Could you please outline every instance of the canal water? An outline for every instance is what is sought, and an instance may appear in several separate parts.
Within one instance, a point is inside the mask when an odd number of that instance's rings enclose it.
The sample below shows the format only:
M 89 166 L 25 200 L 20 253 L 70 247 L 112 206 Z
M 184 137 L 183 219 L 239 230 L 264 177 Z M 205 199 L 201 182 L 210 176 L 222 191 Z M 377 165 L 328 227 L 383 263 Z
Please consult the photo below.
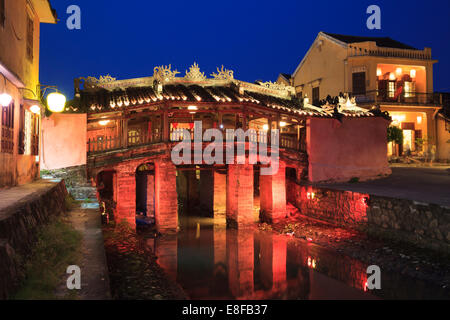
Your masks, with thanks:
M 168 275 L 180 285 L 191 299 L 198 300 L 233 299 L 246 300 L 250 299 L 261 300 L 287 299 L 291 300 L 318 299 L 450 299 L 441 288 L 430 286 L 422 282 L 403 277 L 397 273 L 391 274 L 382 273 L 382 289 L 374 291 L 367 290 L 367 264 L 337 253 L 285 235 L 276 235 L 271 232 L 255 229 L 236 230 L 214 225 L 212 219 L 200 218 L 189 218 L 182 221 L 182 230 L 179 234 L 146 240 L 148 245 L 158 258 L 158 262 Z

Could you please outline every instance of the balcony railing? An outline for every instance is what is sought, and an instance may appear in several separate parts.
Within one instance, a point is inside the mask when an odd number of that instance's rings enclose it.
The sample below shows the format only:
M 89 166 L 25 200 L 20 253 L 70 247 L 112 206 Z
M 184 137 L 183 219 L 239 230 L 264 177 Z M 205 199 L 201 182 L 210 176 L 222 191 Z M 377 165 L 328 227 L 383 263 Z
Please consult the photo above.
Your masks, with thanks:
M 432 58 L 431 51 L 425 50 L 398 49 L 390 48 L 379 48 L 372 50 L 367 49 L 353 46 L 349 46 L 348 50 L 348 54 L 350 57 L 363 56 L 389 57 L 392 58 L 402 58 L 420 60 L 431 60 Z
M 359 104 L 365 104 L 372 103 L 370 104 L 383 103 L 391 103 L 421 105 L 441 105 L 442 103 L 440 94 L 436 93 L 403 92 L 399 93 L 394 91 L 382 90 L 376 90 L 374 91 L 369 91 L 363 94 L 358 94 L 352 93 L 352 95 L 356 97 L 356 102 Z

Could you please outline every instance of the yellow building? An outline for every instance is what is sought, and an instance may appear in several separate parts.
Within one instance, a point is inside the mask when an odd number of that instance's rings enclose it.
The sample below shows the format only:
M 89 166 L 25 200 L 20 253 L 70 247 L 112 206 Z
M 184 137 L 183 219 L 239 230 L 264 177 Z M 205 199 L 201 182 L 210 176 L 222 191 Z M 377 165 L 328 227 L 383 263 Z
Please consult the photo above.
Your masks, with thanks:
M 389 38 L 347 36 L 320 32 L 309 50 L 294 72 L 290 81 L 295 88 L 298 97 L 308 97 L 313 104 L 317 104 L 329 95 L 333 97 L 343 93 L 349 93 L 355 97 L 359 106 L 367 106 L 380 105 L 381 111 L 388 111 L 393 119 L 393 125 L 400 127 L 404 134 L 404 144 L 397 150 L 389 150 L 389 154 L 409 153 L 432 157 L 436 155 L 442 160 L 450 159 L 450 155 L 438 151 L 444 146 L 439 145 L 437 115 L 442 106 L 440 94 L 435 94 L 433 88 L 433 65 L 438 62 L 432 59 L 431 48 L 419 50 Z M 280 75 L 278 82 L 286 83 L 288 76 Z
M 0 98 L 1 116 L 0 171 L 0 188 L 30 182 L 39 175 L 39 157 L 40 116 L 42 108 L 38 96 L 39 72 L 40 23 L 57 23 L 56 14 L 48 0 L 0 0 Z

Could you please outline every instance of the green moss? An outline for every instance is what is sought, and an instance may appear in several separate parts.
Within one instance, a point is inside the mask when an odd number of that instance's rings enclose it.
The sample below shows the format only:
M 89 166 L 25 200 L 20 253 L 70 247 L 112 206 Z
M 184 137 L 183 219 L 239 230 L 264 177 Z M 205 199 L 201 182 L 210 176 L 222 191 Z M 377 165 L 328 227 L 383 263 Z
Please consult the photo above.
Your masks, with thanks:
M 76 206 L 77 202 L 72 196 L 73 195 L 67 194 L 65 198 L 65 209 L 68 211 L 72 210 L 75 206 Z
M 69 265 L 78 265 L 81 258 L 81 242 L 82 238 L 81 234 L 72 227 L 70 223 L 62 218 L 56 218 L 39 231 L 36 244 L 28 261 L 25 266 L 25 278 L 19 289 L 12 299 L 18 300 L 31 300 L 56 299 L 56 289 L 61 282 Z M 71 296 L 66 298 L 73 298 L 73 292 Z

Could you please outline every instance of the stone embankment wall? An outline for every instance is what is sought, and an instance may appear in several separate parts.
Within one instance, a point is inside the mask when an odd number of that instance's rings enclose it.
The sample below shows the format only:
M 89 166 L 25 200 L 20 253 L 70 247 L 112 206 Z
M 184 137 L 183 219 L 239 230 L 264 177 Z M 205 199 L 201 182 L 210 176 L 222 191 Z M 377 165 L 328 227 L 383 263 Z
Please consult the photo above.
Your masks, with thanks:
M 328 222 L 340 227 L 356 229 L 378 237 L 411 243 L 419 247 L 432 249 L 438 251 L 450 253 L 450 208 L 433 204 L 421 203 L 410 200 L 392 198 L 346 191 L 334 190 L 300 185 L 293 181 L 287 181 L 287 200 L 298 208 L 303 215 Z
M 65 211 L 65 199 L 67 192 L 64 181 L 57 183 L 53 183 L 47 182 L 48 186 L 39 187 L 36 192 L 16 203 L 1 210 L 0 217 L 0 299 L 7 299 L 9 295 L 17 286 L 23 275 L 23 268 L 26 257 L 29 255 L 35 241 L 38 228 L 49 221 L 50 217 L 58 215 Z

